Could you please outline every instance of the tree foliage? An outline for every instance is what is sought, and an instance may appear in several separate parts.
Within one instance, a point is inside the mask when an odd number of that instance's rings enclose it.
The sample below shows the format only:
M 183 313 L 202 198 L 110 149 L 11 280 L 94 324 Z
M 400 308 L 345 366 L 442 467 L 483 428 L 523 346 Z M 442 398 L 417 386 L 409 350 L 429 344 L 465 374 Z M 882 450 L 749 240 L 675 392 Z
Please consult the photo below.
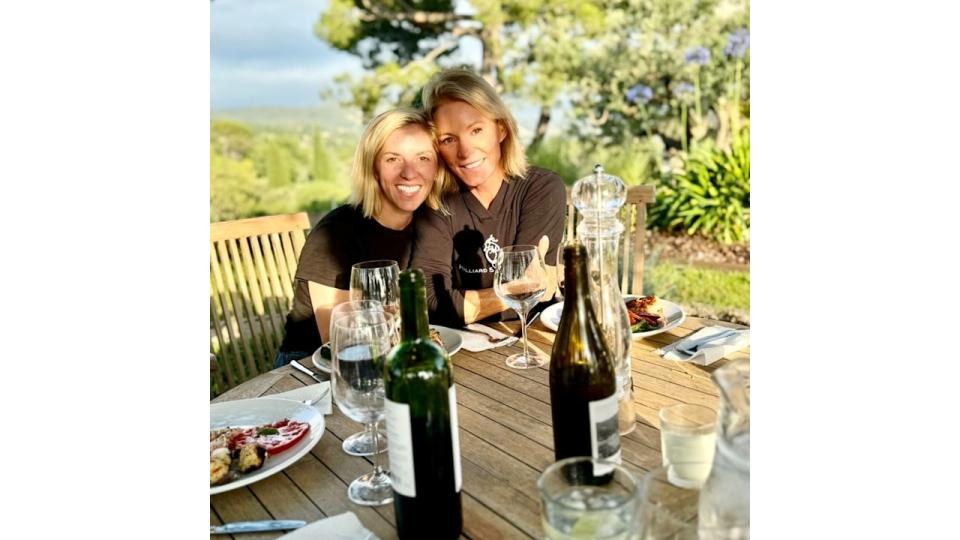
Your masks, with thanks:
M 355 141 L 332 141 L 329 134 L 319 129 L 307 132 L 256 131 L 239 122 L 218 120 L 211 125 L 211 206 L 210 210 L 211 222 L 298 211 L 323 212 L 345 199 L 349 192 L 349 168 Z

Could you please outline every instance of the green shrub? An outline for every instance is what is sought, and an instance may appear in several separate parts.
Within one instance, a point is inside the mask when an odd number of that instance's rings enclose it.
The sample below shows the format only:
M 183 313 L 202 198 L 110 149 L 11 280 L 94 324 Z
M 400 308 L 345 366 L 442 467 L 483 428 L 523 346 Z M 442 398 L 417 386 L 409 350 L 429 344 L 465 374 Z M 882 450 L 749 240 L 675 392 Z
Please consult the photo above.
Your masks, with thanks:
M 749 241 L 750 213 L 750 172 L 749 133 L 746 129 L 729 150 L 721 150 L 710 144 L 696 148 L 684 164 L 684 171 L 673 175 L 671 179 L 659 187 L 657 203 L 651 208 L 649 222 L 652 228 L 667 230 L 682 230 L 691 235 L 698 233 L 728 244 Z
M 581 178 L 591 174 L 595 164 L 600 163 L 608 174 L 618 176 L 628 185 L 655 183 L 660 174 L 659 165 L 663 151 L 663 142 L 656 138 L 645 138 L 634 137 L 618 145 L 601 144 L 594 142 L 587 144 L 579 141 L 573 137 L 549 137 L 528 153 L 529 164 L 546 168 L 558 173 L 564 180 L 567 185 L 572 185 Z

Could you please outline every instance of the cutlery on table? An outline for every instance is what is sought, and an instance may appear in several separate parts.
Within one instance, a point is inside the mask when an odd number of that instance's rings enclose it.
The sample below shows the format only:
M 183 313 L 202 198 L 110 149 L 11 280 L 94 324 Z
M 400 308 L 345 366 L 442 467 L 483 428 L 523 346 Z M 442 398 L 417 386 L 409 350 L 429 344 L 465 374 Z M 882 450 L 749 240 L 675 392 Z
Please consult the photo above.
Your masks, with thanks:
M 702 338 L 683 343 L 677 346 L 676 349 L 687 354 L 693 355 L 697 353 L 700 347 L 714 341 L 726 338 L 737 333 L 737 330 L 732 329 L 728 329 L 718 333 Z
M 217 526 L 210 526 L 210 534 L 233 534 L 255 532 L 283 530 L 297 529 L 306 525 L 306 521 L 300 520 L 265 520 L 261 521 L 234 522 Z
M 493 329 L 485 327 L 481 325 L 474 325 L 470 328 L 462 328 L 463 331 L 475 334 L 480 334 L 486 336 L 491 344 L 505 341 L 513 338 L 514 336 L 499 333 L 499 332 Z
M 289 363 L 292 367 L 308 375 L 316 381 L 319 382 L 327 382 L 318 376 L 311 370 L 299 363 L 298 360 L 293 360 Z
M 314 406 L 325 398 L 329 392 L 329 385 L 320 395 L 319 397 L 312 399 L 298 400 L 308 406 Z

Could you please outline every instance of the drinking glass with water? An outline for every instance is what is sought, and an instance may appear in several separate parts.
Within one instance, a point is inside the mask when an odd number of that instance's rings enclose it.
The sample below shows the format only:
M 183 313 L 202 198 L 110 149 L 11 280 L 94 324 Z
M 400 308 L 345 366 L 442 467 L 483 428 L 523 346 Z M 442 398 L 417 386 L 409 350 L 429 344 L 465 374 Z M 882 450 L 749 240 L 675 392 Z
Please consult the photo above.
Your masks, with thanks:
M 633 538 L 639 527 L 637 520 L 637 510 L 639 487 L 633 475 L 620 465 L 587 457 L 574 457 L 561 460 L 548 467 L 537 481 L 541 502 L 541 516 L 545 537 L 549 540 L 597 539 L 602 540 L 627 540 Z
M 349 418 L 365 424 L 372 433 L 374 442 L 374 471 L 355 479 L 348 488 L 348 495 L 351 501 L 364 505 L 380 505 L 392 502 L 393 494 L 389 475 L 380 467 L 378 422 L 385 417 L 383 371 L 384 359 L 391 346 L 392 328 L 383 310 L 365 310 L 347 313 L 336 320 L 333 336 L 333 397 L 341 411 Z

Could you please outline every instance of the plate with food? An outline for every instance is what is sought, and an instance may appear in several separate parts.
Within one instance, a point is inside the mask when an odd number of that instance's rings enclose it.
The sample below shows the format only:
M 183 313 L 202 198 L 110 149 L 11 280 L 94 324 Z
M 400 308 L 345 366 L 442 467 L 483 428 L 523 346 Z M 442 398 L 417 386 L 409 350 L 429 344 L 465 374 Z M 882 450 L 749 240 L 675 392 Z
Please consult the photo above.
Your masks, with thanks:
M 680 325 L 685 319 L 685 313 L 680 305 L 652 296 L 639 297 L 634 295 L 625 295 L 624 299 L 631 325 L 632 334 L 634 339 L 640 339 L 667 331 Z M 541 318 L 544 325 L 551 330 L 557 330 L 562 312 L 563 301 L 549 307 L 543 311 Z
M 325 425 L 322 413 L 316 408 L 294 400 L 267 397 L 210 404 L 211 482 L 211 495 L 229 491 L 252 483 L 277 473 L 295 462 L 313 448 L 323 434 Z
M 430 329 L 431 339 L 443 347 L 449 356 L 453 355 L 461 349 L 462 345 L 462 336 L 455 330 L 443 326 L 435 325 L 430 325 Z
M 653 295 L 640 297 L 631 295 L 624 295 L 626 305 L 632 333 L 634 339 L 639 339 L 665 332 L 680 325 L 685 319 L 685 312 L 679 305 L 657 297 Z

